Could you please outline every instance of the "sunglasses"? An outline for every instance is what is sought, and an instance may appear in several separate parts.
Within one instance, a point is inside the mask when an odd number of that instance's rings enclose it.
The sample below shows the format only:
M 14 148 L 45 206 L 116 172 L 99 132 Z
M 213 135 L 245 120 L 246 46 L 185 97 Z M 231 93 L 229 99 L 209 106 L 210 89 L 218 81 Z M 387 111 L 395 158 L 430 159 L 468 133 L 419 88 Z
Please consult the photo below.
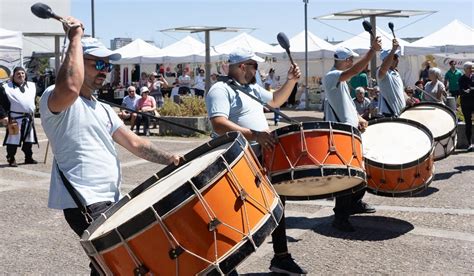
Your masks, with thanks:
M 89 59 L 85 59 L 88 60 L 94 60 L 95 62 L 95 69 L 98 71 L 102 71 L 111 72 L 113 68 L 113 64 L 105 62 L 104 60 L 99 60 Z
M 253 66 L 253 67 L 256 71 L 258 68 L 258 63 L 244 63 L 244 65 L 248 65 Z

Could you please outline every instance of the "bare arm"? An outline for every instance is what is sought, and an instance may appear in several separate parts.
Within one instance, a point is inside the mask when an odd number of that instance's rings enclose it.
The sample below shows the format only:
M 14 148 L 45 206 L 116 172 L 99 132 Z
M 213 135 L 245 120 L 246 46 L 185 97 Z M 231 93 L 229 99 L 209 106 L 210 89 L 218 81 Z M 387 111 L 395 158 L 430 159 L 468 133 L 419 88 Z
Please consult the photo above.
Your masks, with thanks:
M 276 108 L 279 107 L 287 100 L 291 93 L 295 85 L 298 81 L 301 76 L 301 72 L 298 66 L 295 64 L 296 65 L 291 65 L 289 70 L 288 73 L 287 80 L 280 89 L 276 90 L 273 94 L 273 99 L 269 102 L 268 103 L 269 105 Z
M 56 80 L 56 85 L 48 100 L 48 108 L 55 113 L 63 111 L 73 104 L 79 95 L 84 79 L 84 69 L 83 54 L 81 42 L 81 39 L 83 35 L 83 29 L 80 27 L 70 28 L 68 35 L 70 42 L 64 60 L 59 70 Z M 73 24 L 82 26 L 82 23 L 78 20 L 69 16 L 66 20 Z
M 362 71 L 370 61 L 377 51 L 381 50 L 381 39 L 378 35 L 373 42 L 369 51 L 356 63 L 353 66 L 342 73 L 339 78 L 339 81 L 344 81 L 348 80 Z
M 399 44 L 397 40 L 395 39 L 393 39 L 392 43 L 392 47 L 391 51 L 387 57 L 386 57 L 382 63 L 378 72 L 378 77 L 381 78 L 386 75 L 386 74 L 393 62 L 393 60 L 395 53 L 397 50 L 399 46 Z
M 151 162 L 167 165 L 173 163 L 178 166 L 180 157 L 172 154 L 160 149 L 148 140 L 140 137 L 135 134 L 124 126 L 123 126 L 116 130 L 113 136 L 114 141 L 122 146 L 135 155 Z
M 258 131 L 252 130 L 248 128 L 242 127 L 234 123 L 223 116 L 217 116 L 210 119 L 214 132 L 220 135 L 224 134 L 231 131 L 238 131 L 243 134 L 246 139 L 252 141 L 257 141 L 261 145 L 271 150 L 272 146 L 276 141 L 271 134 L 267 131 Z

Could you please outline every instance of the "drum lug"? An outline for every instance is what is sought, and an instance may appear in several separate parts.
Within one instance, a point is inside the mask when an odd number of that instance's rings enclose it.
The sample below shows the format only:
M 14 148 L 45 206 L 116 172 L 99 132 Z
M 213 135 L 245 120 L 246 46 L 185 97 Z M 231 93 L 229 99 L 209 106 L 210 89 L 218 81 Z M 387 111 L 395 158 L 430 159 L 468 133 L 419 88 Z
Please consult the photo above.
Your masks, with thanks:
M 403 183 L 404 181 L 404 179 L 400 178 L 398 178 L 397 181 L 399 183 Z
M 417 178 L 418 178 L 422 175 L 419 173 L 417 173 L 414 175 L 416 179 Z
M 169 256 L 171 259 L 175 259 L 179 257 L 179 255 L 181 255 L 184 251 L 185 250 L 181 247 L 179 246 L 175 248 L 174 248 L 169 251 Z
M 337 151 L 336 147 L 333 145 L 332 144 L 329 148 L 329 151 L 332 153 Z
M 242 201 L 246 201 L 245 200 L 248 194 L 247 193 L 245 190 L 240 190 L 240 196 L 239 196 Z
M 214 218 L 210 223 L 209 221 L 209 225 L 208 225 L 210 233 L 211 232 L 216 230 L 214 229 L 218 228 L 216 227 L 222 223 L 216 218 Z
M 139 276 L 146 275 L 149 271 L 149 269 L 143 265 L 139 265 L 141 266 L 135 268 L 134 270 L 134 274 L 135 276 Z
M 386 182 L 385 179 L 380 179 L 380 183 L 383 184 L 387 183 Z
M 258 188 L 259 188 L 262 181 L 259 175 L 258 174 L 255 178 L 255 183 L 257 187 Z

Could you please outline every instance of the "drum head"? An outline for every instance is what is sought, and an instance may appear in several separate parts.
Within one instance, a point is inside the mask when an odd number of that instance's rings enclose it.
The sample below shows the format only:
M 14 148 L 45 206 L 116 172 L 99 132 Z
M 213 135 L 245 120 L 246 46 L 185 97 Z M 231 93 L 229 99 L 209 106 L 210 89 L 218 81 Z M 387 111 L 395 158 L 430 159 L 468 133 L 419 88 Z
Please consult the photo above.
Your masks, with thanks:
M 409 119 L 420 123 L 427 127 L 432 133 L 435 140 L 450 133 L 456 129 L 456 117 L 452 110 L 441 104 L 433 103 L 422 103 L 409 108 L 405 109 L 399 117 L 402 118 Z
M 163 179 L 161 179 L 159 184 L 151 187 L 147 190 L 129 201 L 119 209 L 94 231 L 89 238 L 91 240 L 101 236 L 116 228 L 145 210 L 150 207 L 150 203 L 154 203 L 159 201 L 164 197 L 180 187 L 179 186 L 206 168 L 228 149 L 231 143 L 227 143 L 213 149 L 178 168 Z
M 422 159 L 431 153 L 433 146 L 433 139 L 431 134 L 428 129 L 419 123 L 404 119 L 381 119 L 373 121 L 362 135 L 364 158 L 369 162 L 387 165 L 401 165 L 410 163 Z

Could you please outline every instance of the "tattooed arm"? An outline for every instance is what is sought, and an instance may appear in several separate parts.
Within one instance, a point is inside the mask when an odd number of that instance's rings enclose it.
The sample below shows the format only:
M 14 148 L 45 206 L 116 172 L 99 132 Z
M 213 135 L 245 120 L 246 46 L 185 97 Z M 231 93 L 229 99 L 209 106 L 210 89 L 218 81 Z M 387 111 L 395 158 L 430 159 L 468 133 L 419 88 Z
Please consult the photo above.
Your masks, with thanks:
M 48 106 L 51 112 L 59 113 L 72 105 L 79 95 L 84 79 L 84 67 L 83 54 L 81 42 L 81 39 L 83 35 L 83 28 L 71 28 L 68 34 L 68 36 L 70 43 L 65 54 L 65 58 L 58 71 L 55 88 L 54 90 L 48 99 Z M 66 20 L 73 24 L 81 25 L 80 21 L 69 16 Z
M 126 127 L 122 126 L 114 132 L 113 137 L 114 141 L 122 146 L 135 155 L 151 162 L 163 164 L 169 164 L 173 163 L 177 166 L 179 163 L 180 156 L 176 155 L 170 153 L 160 149 L 148 140 L 140 137 L 135 134 Z

